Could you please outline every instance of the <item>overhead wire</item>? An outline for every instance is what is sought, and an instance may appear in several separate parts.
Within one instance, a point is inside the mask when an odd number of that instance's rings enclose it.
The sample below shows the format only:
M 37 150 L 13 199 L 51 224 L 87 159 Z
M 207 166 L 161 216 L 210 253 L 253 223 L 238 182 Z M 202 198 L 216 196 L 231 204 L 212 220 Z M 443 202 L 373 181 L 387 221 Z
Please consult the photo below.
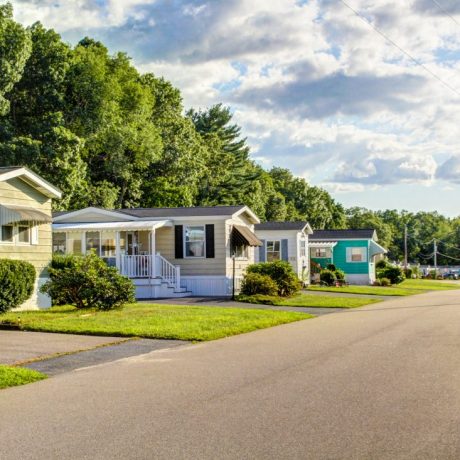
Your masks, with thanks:
M 342 4 L 343 4 L 365 23 L 370 26 L 380 35 L 391 44 L 408 57 L 417 65 L 419 66 L 427 72 L 433 77 L 453 92 L 458 96 L 460 96 L 460 92 L 456 88 L 452 86 L 440 77 L 434 72 L 404 49 L 393 40 L 389 37 L 363 15 L 344 0 L 340 0 Z
M 460 22 L 445 9 L 437 0 L 431 0 L 444 14 L 447 18 L 448 17 L 454 22 L 458 25 L 460 26 Z

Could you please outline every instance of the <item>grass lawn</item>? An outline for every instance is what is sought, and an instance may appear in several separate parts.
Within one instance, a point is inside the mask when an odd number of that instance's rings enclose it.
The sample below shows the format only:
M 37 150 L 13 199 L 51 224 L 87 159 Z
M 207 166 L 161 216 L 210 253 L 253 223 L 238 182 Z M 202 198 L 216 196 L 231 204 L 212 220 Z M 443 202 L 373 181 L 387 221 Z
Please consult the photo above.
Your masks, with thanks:
M 46 375 L 36 371 L 30 370 L 25 368 L 15 367 L 0 365 L 0 389 L 2 389 L 15 386 L 22 385 L 44 379 L 47 377 Z
M 416 280 L 409 279 L 398 285 L 386 287 L 374 286 L 362 286 L 354 285 L 341 287 L 315 286 L 310 286 L 308 290 L 331 292 L 340 292 L 354 294 L 361 294 L 387 296 L 405 296 L 417 294 L 434 290 L 439 290 L 460 289 L 460 284 L 431 280 L 416 279 Z
M 1 320 L 16 322 L 19 317 L 22 330 L 98 335 L 174 339 L 197 341 L 207 341 L 314 317 L 305 313 L 293 312 L 215 307 L 176 306 L 166 305 L 137 303 L 125 306 L 123 309 L 104 312 L 92 310 L 78 310 L 72 306 L 56 307 L 43 311 L 18 312 L 3 314 Z
M 355 308 L 381 301 L 379 299 L 340 297 L 314 295 L 300 294 L 290 298 L 285 298 L 274 296 L 266 296 L 262 295 L 246 296 L 240 295 L 237 299 L 243 302 L 247 302 L 257 304 L 262 304 L 280 306 L 307 307 L 320 308 Z

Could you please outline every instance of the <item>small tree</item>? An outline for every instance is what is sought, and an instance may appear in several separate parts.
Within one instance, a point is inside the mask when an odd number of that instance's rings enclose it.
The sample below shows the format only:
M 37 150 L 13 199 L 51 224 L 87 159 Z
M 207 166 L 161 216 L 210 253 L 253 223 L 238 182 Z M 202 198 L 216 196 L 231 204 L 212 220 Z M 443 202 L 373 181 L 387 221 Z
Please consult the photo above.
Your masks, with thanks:
M 85 256 L 55 256 L 50 269 L 50 280 L 42 286 L 41 291 L 51 296 L 55 302 L 72 304 L 79 308 L 95 308 L 101 310 L 108 310 L 119 307 L 135 300 L 133 282 L 119 273 L 116 268 L 110 267 L 100 258 L 93 253 Z
M 32 295 L 34 288 L 36 277 L 36 271 L 32 264 L 24 261 L 0 259 L 0 314 L 6 312 L 11 309 L 18 307 Z
M 330 286 L 334 285 L 337 279 L 336 276 L 335 272 L 332 271 L 327 269 L 325 269 L 320 272 L 320 281 L 329 286 Z

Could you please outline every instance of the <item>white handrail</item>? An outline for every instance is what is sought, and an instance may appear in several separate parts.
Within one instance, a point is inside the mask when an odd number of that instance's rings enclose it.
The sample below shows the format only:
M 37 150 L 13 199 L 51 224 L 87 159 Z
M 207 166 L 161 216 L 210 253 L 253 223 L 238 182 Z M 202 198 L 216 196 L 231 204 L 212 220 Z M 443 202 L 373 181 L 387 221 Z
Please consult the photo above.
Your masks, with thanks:
M 174 265 L 158 253 L 155 256 L 151 255 L 123 255 L 120 259 L 120 273 L 131 278 L 153 278 L 154 276 L 162 278 L 165 281 L 172 287 L 180 290 L 180 267 Z

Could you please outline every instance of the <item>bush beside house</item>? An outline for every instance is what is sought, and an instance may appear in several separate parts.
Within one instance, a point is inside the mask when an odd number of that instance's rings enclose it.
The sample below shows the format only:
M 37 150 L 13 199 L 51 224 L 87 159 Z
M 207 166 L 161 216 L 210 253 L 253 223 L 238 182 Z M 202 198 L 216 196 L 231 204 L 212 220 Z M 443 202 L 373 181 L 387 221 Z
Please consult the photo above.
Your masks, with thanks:
M 126 303 L 135 302 L 134 286 L 131 280 L 119 274 L 116 268 L 110 267 L 99 257 L 93 253 L 85 256 L 78 256 L 70 255 L 54 257 L 49 270 L 51 279 L 42 286 L 41 291 L 49 295 L 53 300 L 53 304 L 71 304 L 79 308 L 95 308 L 101 310 L 109 310 L 120 307 Z
M 273 295 L 266 292 L 276 286 L 276 290 L 274 294 L 283 297 L 292 296 L 301 290 L 301 283 L 295 273 L 290 263 L 285 261 L 277 261 L 275 262 L 265 262 L 254 264 L 249 266 L 243 280 L 241 292 L 244 295 L 253 295 L 260 294 Z M 267 278 L 270 278 L 274 284 L 270 283 Z M 259 275 L 257 278 L 252 275 Z
M 36 271 L 32 264 L 26 261 L 14 260 L 0 259 L 0 313 L 4 313 L 11 309 L 18 307 L 24 302 L 31 297 L 33 292 L 36 278 Z

